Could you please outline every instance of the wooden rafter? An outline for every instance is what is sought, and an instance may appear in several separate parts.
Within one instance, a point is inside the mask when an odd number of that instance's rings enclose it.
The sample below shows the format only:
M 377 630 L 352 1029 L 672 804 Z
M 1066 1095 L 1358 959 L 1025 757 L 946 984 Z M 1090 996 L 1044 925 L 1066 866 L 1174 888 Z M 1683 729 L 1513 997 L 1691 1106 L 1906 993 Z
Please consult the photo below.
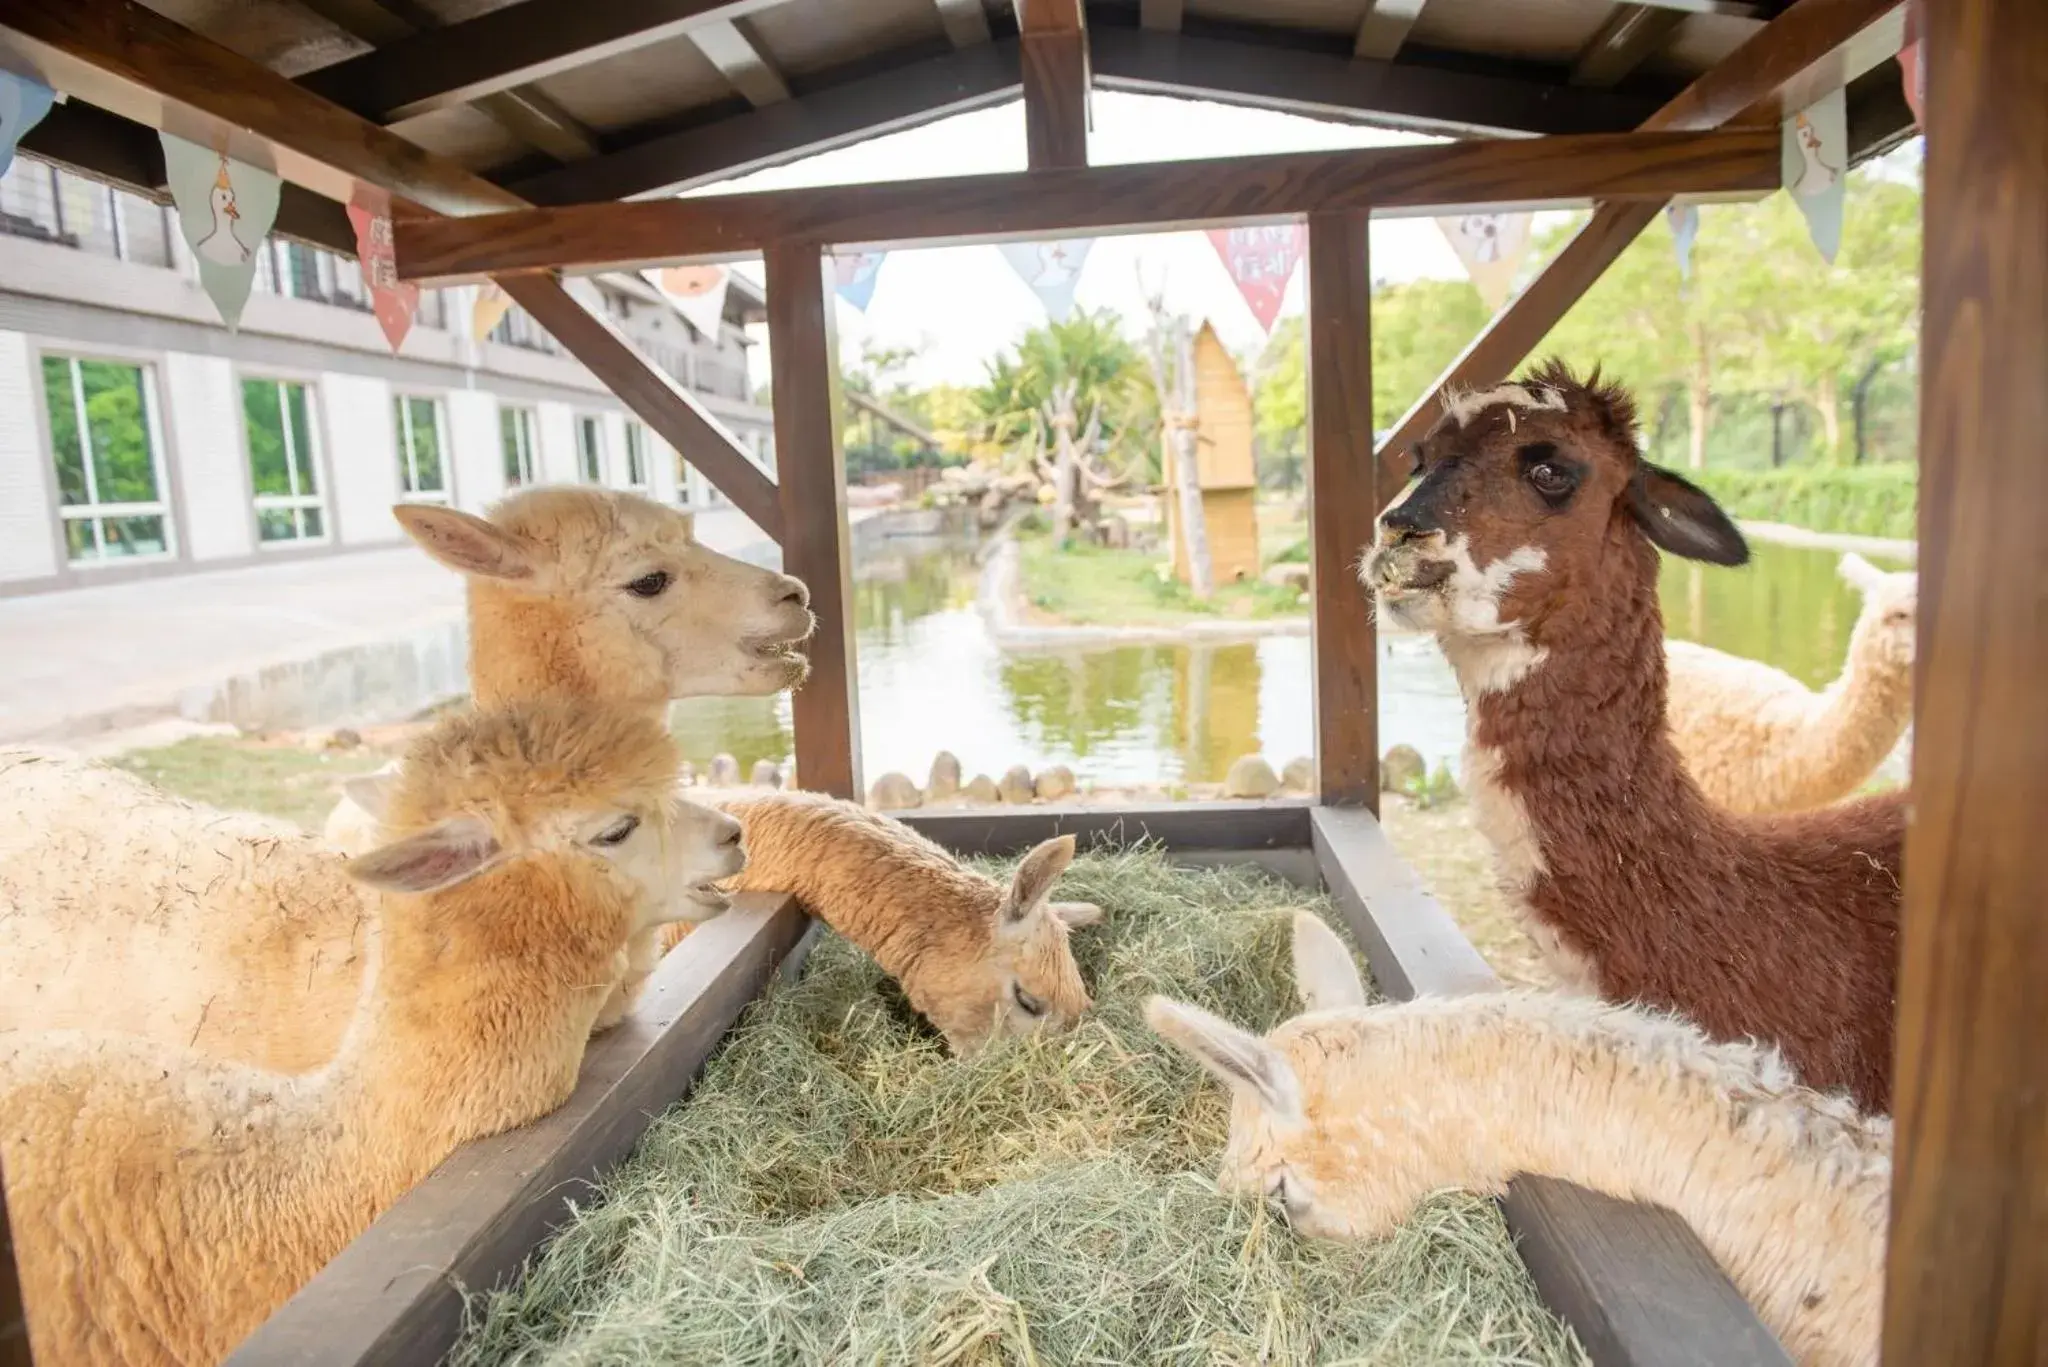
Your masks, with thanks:
M 781 75 L 753 41 L 731 19 L 711 19 L 688 30 L 690 39 L 748 102 L 757 108 L 789 100 L 792 94 Z
M 1396 57 L 1425 6 L 1427 0 L 1369 0 L 1369 7 L 1361 20 L 1354 38 L 1354 55 L 1359 58 L 1389 62 Z
M 991 41 L 992 33 L 980 0 L 934 0 L 949 41 L 957 48 L 966 48 Z
M 1740 124 L 1776 127 L 1782 100 L 1796 109 L 1832 86 L 1846 85 L 1883 54 L 1887 41 L 1896 52 L 1896 38 L 1867 41 L 1865 35 L 1882 24 L 1895 24 L 1902 0 L 1800 0 L 1647 120 L 1644 129 L 1705 129 Z M 1661 203 L 1601 203 L 1583 228 L 1483 330 L 1395 425 L 1376 456 L 1389 471 L 1435 420 L 1446 391 L 1499 383 L 1550 332 L 1582 295 L 1657 216 Z M 1388 498 L 1399 485 L 1383 480 Z
M 1621 81 L 1670 40 L 1688 16 L 1682 11 L 1642 4 L 1624 3 L 1617 6 L 1576 57 L 1568 79 L 1573 86 L 1610 87 Z
M 1773 189 L 1779 181 L 1779 144 L 1774 128 L 1712 133 L 1627 134 L 1511 141 L 1485 141 L 1005 174 L 595 205 L 398 224 L 400 275 L 420 281 L 513 270 L 584 269 L 671 259 L 729 257 L 759 251 L 780 240 L 875 245 L 942 240 L 986 240 L 1058 232 L 1157 230 L 1280 218 L 1325 209 L 1411 210 L 1476 203 L 1569 202 L 1601 197 L 1662 199 L 1672 194 L 1738 193 Z
M 1090 83 L 1085 15 L 1080 0 L 1017 0 L 1020 26 L 1021 69 L 1029 163 L 1035 170 L 1086 166 Z

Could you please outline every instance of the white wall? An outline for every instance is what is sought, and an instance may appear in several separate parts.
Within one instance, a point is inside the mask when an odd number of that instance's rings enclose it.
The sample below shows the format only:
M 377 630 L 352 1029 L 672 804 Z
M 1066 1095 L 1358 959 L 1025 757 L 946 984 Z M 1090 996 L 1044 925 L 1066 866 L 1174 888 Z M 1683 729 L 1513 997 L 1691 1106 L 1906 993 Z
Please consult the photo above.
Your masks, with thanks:
M 626 420 L 623 414 L 615 412 L 604 412 L 599 415 L 606 457 L 604 479 L 607 486 L 621 489 L 629 487 L 629 466 L 626 447 Z
M 462 508 L 480 513 L 504 496 L 505 485 L 497 400 L 491 393 L 473 390 L 452 390 L 445 397 L 456 495 Z
M 41 425 L 40 372 L 38 361 L 23 334 L 0 330 L 0 580 L 36 579 L 54 575 L 60 567 L 59 548 L 51 510 L 53 472 Z
M 677 460 L 673 448 L 649 427 L 647 431 L 650 464 L 650 496 L 666 504 L 675 504 L 678 500 Z
M 536 405 L 536 424 L 538 431 L 537 479 L 544 483 L 579 483 L 573 411 L 569 405 L 557 402 L 542 402 Z
M 177 476 L 174 497 L 183 517 L 186 555 L 199 561 L 246 556 L 255 549 L 251 483 L 246 459 L 238 378 L 231 363 L 223 358 L 171 352 L 164 355 L 158 372 L 161 392 L 168 419 L 168 440 L 176 461 Z
M 340 542 L 355 545 L 401 541 L 404 535 L 389 511 L 400 496 L 391 386 L 383 380 L 328 372 L 320 377 L 320 403 L 327 422 L 329 463 L 333 485 L 330 502 Z

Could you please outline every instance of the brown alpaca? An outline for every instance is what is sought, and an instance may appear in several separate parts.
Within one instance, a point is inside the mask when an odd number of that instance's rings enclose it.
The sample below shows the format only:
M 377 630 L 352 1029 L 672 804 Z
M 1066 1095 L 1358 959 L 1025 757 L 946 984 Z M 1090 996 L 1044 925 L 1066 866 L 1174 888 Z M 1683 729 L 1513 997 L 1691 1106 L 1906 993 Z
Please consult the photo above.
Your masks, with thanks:
M 1739 817 L 1711 805 L 1684 770 L 1666 723 L 1666 660 L 1657 590 L 1657 549 L 1728 566 L 1747 560 L 1743 538 L 1708 496 L 1639 456 L 1630 397 L 1552 362 L 1527 380 L 1456 400 L 1417 448 L 1417 480 L 1384 514 L 1362 577 L 1394 621 L 1434 633 L 1458 677 L 1468 705 L 1467 780 L 1476 820 L 1493 845 L 1503 886 L 1562 969 L 1605 998 L 1679 1009 L 1720 1040 L 1753 1037 L 1777 1045 L 1808 1087 L 1848 1090 L 1865 1109 L 1888 1112 L 1904 798 L 1896 793 L 1796 815 Z

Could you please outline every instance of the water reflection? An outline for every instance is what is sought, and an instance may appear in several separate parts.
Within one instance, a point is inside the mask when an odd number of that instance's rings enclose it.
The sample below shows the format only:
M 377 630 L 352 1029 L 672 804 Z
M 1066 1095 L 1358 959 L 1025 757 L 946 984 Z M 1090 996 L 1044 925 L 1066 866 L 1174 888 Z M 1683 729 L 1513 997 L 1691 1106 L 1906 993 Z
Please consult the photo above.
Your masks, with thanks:
M 860 687 L 859 720 L 866 774 L 898 769 L 921 780 L 939 748 L 955 751 L 969 774 L 1063 762 L 1096 784 L 1218 781 L 1238 755 L 1260 751 L 1276 764 L 1312 751 L 1311 656 L 1307 638 L 1279 637 L 1230 646 L 1146 646 L 1004 654 L 991 645 L 973 603 L 978 571 L 971 539 L 889 536 L 868 523 L 855 545 L 855 613 Z M 1731 571 L 1667 560 L 1660 586 L 1670 633 L 1769 661 L 1815 686 L 1837 673 L 1860 601 L 1836 576 L 1833 553 L 1758 545 L 1751 567 Z M 1388 637 L 1380 641 L 1381 744 L 1409 743 L 1430 761 L 1456 763 L 1464 728 L 1462 699 L 1441 656 L 1424 637 Z M 676 705 L 675 724 L 687 754 L 700 764 L 720 750 L 734 753 L 744 767 L 791 753 L 788 701 L 777 699 L 700 699 Z

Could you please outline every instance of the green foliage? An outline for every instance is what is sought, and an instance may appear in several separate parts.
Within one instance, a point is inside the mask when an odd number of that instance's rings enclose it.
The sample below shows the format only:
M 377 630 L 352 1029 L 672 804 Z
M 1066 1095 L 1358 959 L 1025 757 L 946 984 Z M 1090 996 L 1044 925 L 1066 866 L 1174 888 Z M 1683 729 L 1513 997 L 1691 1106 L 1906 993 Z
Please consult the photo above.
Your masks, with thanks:
M 193 737 L 165 747 L 134 751 L 110 761 L 177 797 L 230 810 L 253 811 L 285 819 L 317 831 L 334 805 L 343 778 L 372 771 L 386 762 L 387 754 L 366 746 L 348 750 L 309 750 L 297 744 L 276 745 L 237 737 Z
M 1710 469 L 1694 472 L 1697 482 L 1737 518 L 1778 522 L 1823 531 L 1904 539 L 1915 538 L 1917 510 L 1917 466 L 1907 463 L 1857 467 L 1789 467 L 1773 470 Z
M 1304 537 L 1293 541 L 1266 559 L 1266 564 L 1304 564 L 1309 562 L 1311 554 L 1311 544 L 1308 538 Z
M 1447 806 L 1459 798 L 1459 790 L 1447 764 L 1440 762 L 1436 770 L 1426 776 L 1416 776 L 1401 784 L 1401 792 L 1415 803 L 1417 807 L 1425 810 Z
M 1061 549 L 1042 536 L 1021 541 L 1020 577 L 1024 594 L 1034 606 L 1068 623 L 1121 626 L 1158 625 L 1201 618 L 1230 617 L 1257 619 L 1299 615 L 1298 592 L 1253 580 L 1218 585 L 1208 600 L 1197 599 L 1186 585 L 1165 570 L 1165 563 L 1157 553 L 1103 548 L 1080 544 Z
M 1028 449 L 1034 428 L 1056 384 L 1076 381 L 1076 425 L 1085 424 L 1092 407 L 1100 403 L 1102 453 L 1111 468 L 1149 479 L 1157 475 L 1158 405 L 1150 374 L 1136 346 L 1120 331 L 1115 314 L 1080 312 L 1065 322 L 1049 323 L 1025 333 L 1013 354 L 1002 354 L 987 364 L 984 382 L 971 395 L 982 435 L 1007 455 Z

